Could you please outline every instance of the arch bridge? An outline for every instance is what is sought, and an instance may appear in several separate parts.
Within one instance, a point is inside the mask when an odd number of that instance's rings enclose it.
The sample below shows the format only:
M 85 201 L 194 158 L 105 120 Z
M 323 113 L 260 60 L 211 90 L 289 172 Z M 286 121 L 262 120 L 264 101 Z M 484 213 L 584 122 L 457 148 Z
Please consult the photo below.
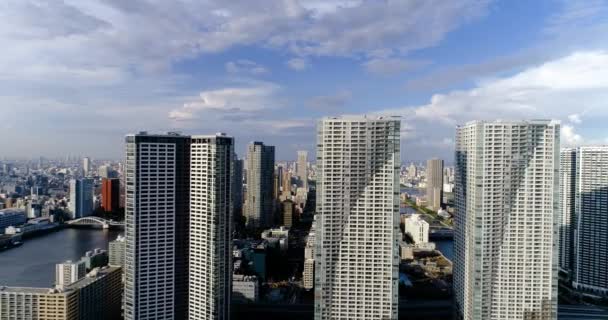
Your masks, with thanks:
M 83 217 L 76 219 L 68 221 L 68 225 L 83 226 L 99 226 L 105 229 L 112 227 L 123 227 L 125 222 L 120 222 L 111 220 L 107 220 L 99 217 L 91 216 L 86 216 L 88 217 Z

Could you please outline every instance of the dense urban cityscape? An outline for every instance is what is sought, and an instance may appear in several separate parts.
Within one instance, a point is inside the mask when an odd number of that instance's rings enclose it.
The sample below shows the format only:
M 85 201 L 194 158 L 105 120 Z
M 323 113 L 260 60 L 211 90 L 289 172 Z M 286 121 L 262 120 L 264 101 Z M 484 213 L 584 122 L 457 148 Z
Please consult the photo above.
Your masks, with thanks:
M 547 0 L 533 1 L 455 0 L 0 0 L 0 320 L 608 320 L 608 0 Z
M 298 151 L 294 161 L 275 161 L 275 148 L 258 141 L 250 143 L 244 160 L 234 153 L 234 138 L 224 134 L 187 136 L 177 133 L 158 134 L 143 132 L 126 136 L 124 160 L 100 160 L 70 155 L 64 159 L 2 160 L 0 183 L 0 265 L 0 319 L 243 319 L 252 315 L 260 318 L 335 319 L 486 319 L 492 315 L 502 319 L 600 319 L 608 315 L 602 308 L 607 302 L 606 256 L 608 180 L 608 146 L 589 146 L 559 149 L 559 123 L 550 120 L 473 122 L 457 127 L 454 165 L 446 165 L 449 159 L 430 159 L 424 163 L 402 163 L 400 159 L 400 119 L 392 117 L 332 117 L 319 121 L 316 161 L 309 160 L 307 151 Z M 44 275 L 34 283 L 23 280 L 31 275 L 4 268 L 3 255 L 29 249 L 30 243 L 72 232 L 103 233 L 96 247 L 84 248 L 81 258 L 67 252 L 61 261 L 48 261 L 44 254 L 34 258 L 56 267 L 38 271 Z M 47 250 L 54 250 L 55 243 L 47 243 Z

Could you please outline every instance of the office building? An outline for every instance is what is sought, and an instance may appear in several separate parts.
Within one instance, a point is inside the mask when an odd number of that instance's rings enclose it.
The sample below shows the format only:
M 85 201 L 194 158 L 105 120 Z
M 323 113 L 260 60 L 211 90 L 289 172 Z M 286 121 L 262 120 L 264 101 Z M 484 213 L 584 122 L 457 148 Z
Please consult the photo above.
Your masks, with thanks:
M 234 217 L 239 221 L 243 215 L 243 201 L 244 203 L 243 194 L 243 160 L 237 158 L 236 153 L 234 156 L 234 184 L 233 199 L 234 197 L 233 206 L 234 206 L 233 213 Z
M 256 276 L 242 275 L 234 274 L 232 280 L 232 289 L 233 301 L 240 303 L 249 303 L 256 302 L 259 298 L 259 285 L 258 280 Z
M 56 265 L 55 285 L 60 288 L 64 287 L 78 281 L 86 275 L 86 267 L 84 261 L 73 262 L 69 260 L 67 261 Z
M 69 205 L 70 215 L 71 219 L 76 219 L 87 216 L 91 215 L 93 211 L 93 179 L 84 178 L 82 179 L 74 179 L 70 180 L 70 198 Z
M 300 186 L 305 189 L 308 190 L 308 159 L 307 161 L 308 152 L 306 151 L 297 151 L 297 172 L 298 178 L 300 182 Z
M 126 151 L 125 178 L 126 190 L 125 223 L 126 252 L 125 259 L 125 293 L 124 314 L 125 320 L 162 319 L 186 319 L 188 306 L 189 211 L 190 186 L 190 137 L 172 133 L 164 135 L 154 135 L 143 132 L 126 136 Z
M 84 263 L 87 270 L 89 270 L 100 267 L 106 266 L 108 263 L 108 252 L 99 248 L 95 248 L 94 250 L 87 251 L 84 256 L 82 256 L 80 261 Z
M 109 212 L 117 212 L 119 208 L 120 198 L 120 180 L 113 178 L 102 178 L 102 201 L 101 206 L 104 211 Z
M 75 320 L 79 319 L 96 320 L 121 319 L 121 297 L 122 293 L 121 270 L 117 267 L 96 268 L 91 272 L 77 281 L 61 288 L 0 287 L 0 319 L 39 320 Z
M 425 243 L 429 243 L 429 223 L 422 219 L 419 214 L 413 214 L 405 219 L 404 224 L 404 231 L 410 236 L 414 243 L 418 244 Z
M 585 294 L 604 298 L 608 297 L 608 146 L 583 146 L 578 149 L 576 184 L 576 211 L 575 216 L 577 222 L 574 241 L 575 249 L 573 287 Z
M 314 263 L 315 265 L 314 259 L 305 259 L 304 263 L 303 276 L 303 285 L 304 289 L 309 290 L 313 289 L 314 287 Z M 308 248 L 304 249 L 308 251 Z
M 118 266 L 125 267 L 125 255 L 126 251 L 125 250 L 126 238 L 120 235 L 114 240 L 109 242 L 109 262 L 108 262 L 110 266 Z
M 325 118 L 318 123 L 317 156 L 316 237 L 315 258 L 315 320 L 333 319 L 398 319 L 398 242 L 400 238 L 399 217 L 400 120 L 393 118 L 376 118 L 355 117 L 351 118 Z
M 426 175 L 427 183 L 427 205 L 431 210 L 438 211 L 441 207 L 443 196 L 443 160 L 437 159 L 431 159 L 427 161 Z
M 2 209 L 0 212 L 0 234 L 4 233 L 6 228 L 10 226 L 18 226 L 24 224 L 27 220 L 25 210 L 21 209 Z
M 288 228 L 282 226 L 279 228 L 264 230 L 261 234 L 261 238 L 267 242 L 269 248 L 278 249 L 282 252 L 286 253 L 288 249 L 289 239 L 289 228 Z
M 282 225 L 288 228 L 292 227 L 294 223 L 295 217 L 295 204 L 292 200 L 288 199 L 286 199 L 281 203 L 282 209 Z
M 230 320 L 231 281 L 232 271 L 232 229 L 233 175 L 234 143 L 232 138 L 222 134 L 211 136 L 193 136 L 191 140 L 190 199 L 189 299 L 189 319 Z
M 303 286 L 306 290 L 310 290 L 314 288 L 314 270 L 315 264 L 314 257 L 316 220 L 313 220 L 307 239 L 304 254 L 304 266 L 302 278 L 303 280 Z
M 247 193 L 245 207 L 245 214 L 247 221 L 247 227 L 253 228 L 268 227 L 272 225 L 273 221 L 274 202 L 273 199 L 273 182 L 275 154 L 274 146 L 267 146 L 260 142 L 253 142 L 248 146 L 247 159 Z
M 560 207 L 561 215 L 559 225 L 560 244 L 559 253 L 559 264 L 560 270 L 570 276 L 573 265 L 572 261 L 574 248 L 573 249 L 574 242 L 573 235 L 576 222 L 575 208 L 576 190 L 577 168 L 576 164 L 577 152 L 576 148 L 563 148 L 560 153 Z
M 83 170 L 85 178 L 89 173 L 91 169 L 91 161 L 89 157 L 84 157 L 82 161 L 83 161 Z
M 282 182 L 282 197 L 285 199 L 290 199 L 292 194 L 291 190 L 292 188 L 292 177 L 291 173 L 287 170 L 284 170 Z
M 557 293 L 559 196 L 559 124 L 549 120 L 533 120 L 516 122 L 498 121 L 494 122 L 474 121 L 458 127 L 456 136 L 455 201 L 455 234 L 454 289 L 456 319 L 506 319 L 513 320 L 536 319 L 556 319 Z

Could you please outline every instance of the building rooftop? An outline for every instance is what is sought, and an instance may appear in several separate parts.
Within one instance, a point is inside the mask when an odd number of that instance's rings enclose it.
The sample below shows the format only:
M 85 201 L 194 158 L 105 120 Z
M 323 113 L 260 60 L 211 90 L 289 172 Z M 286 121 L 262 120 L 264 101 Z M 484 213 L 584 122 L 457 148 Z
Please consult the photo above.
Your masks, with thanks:
M 6 292 L 9 293 L 37 294 L 63 294 L 79 289 L 83 288 L 99 279 L 104 277 L 110 273 L 121 268 L 122 267 L 104 267 L 94 269 L 82 279 L 76 282 L 64 287 L 63 289 L 47 288 L 23 287 L 14 287 L 0 286 L 0 293 Z
M 401 116 L 387 115 L 389 116 L 383 115 L 346 115 L 340 115 L 342 116 L 326 117 L 322 118 L 322 121 L 329 121 L 333 120 L 340 121 L 390 121 L 401 120 Z
M 50 294 L 50 293 L 54 294 L 65 293 L 65 290 L 62 292 L 52 288 L 46 288 L 24 287 L 14 287 L 0 286 L 0 293 L 12 293 L 35 294 Z
M 112 272 L 120 269 L 122 267 L 116 266 L 108 266 L 110 267 L 95 268 L 90 272 L 83 278 L 65 287 L 65 290 L 80 289 L 106 276 Z

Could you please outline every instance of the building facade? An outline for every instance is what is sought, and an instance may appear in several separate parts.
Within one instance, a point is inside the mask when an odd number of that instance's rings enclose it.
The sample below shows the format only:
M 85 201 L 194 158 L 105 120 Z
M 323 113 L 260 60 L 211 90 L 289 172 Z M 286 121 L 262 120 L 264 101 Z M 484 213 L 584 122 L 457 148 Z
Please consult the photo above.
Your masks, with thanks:
M 455 235 L 454 288 L 456 319 L 476 320 L 487 319 L 556 319 L 557 295 L 559 195 L 559 124 L 552 121 L 542 120 L 515 122 L 492 122 L 476 121 L 457 127 L 456 142 L 455 193 Z
M 249 303 L 256 302 L 259 297 L 259 282 L 256 276 L 242 275 L 233 275 L 232 286 L 233 298 L 235 302 L 242 303 Z
M 575 202 L 576 196 L 576 186 L 577 168 L 576 164 L 577 150 L 573 148 L 565 148 L 560 150 L 560 209 L 561 215 L 559 225 L 560 244 L 559 255 L 559 264 L 560 270 L 570 276 L 572 271 L 573 261 L 574 228 L 576 224 Z
M 243 205 L 244 201 L 243 196 L 243 170 L 244 168 L 242 159 L 238 159 L 235 153 L 234 160 L 234 171 L 233 175 L 234 179 L 233 196 L 234 199 L 233 204 L 233 215 L 239 222 L 243 215 Z
M 575 216 L 577 220 L 574 243 L 574 268 L 573 287 L 586 294 L 601 297 L 608 297 L 608 146 L 583 146 L 578 149 L 576 183 L 576 203 Z
M 4 209 L 0 211 L 0 234 L 3 234 L 5 232 L 5 228 L 11 226 L 18 226 L 24 224 L 27 220 L 25 212 L 23 209 Z
M 274 205 L 273 196 L 273 185 L 275 154 L 275 150 L 274 146 L 267 146 L 260 142 L 253 142 L 248 146 L 247 157 L 247 188 L 245 208 L 246 223 L 249 228 L 267 227 L 272 226 Z
M 317 150 L 317 195 L 315 249 L 315 320 L 360 319 L 398 319 L 398 242 L 400 238 L 399 217 L 400 120 L 393 118 L 357 118 L 325 118 L 318 123 Z
M 190 199 L 189 300 L 189 319 L 230 320 L 230 313 L 232 262 L 233 198 L 232 188 L 234 184 L 233 177 L 234 144 L 233 139 L 222 134 L 212 136 L 193 136 L 191 142 Z
M 300 181 L 300 186 L 305 189 L 308 190 L 308 152 L 306 151 L 297 151 L 297 174 Z
M 124 316 L 126 320 L 161 319 L 186 319 L 188 304 L 189 213 L 190 147 L 190 137 L 172 133 L 165 135 L 154 135 L 143 132 L 126 136 L 126 160 L 125 173 L 126 191 L 125 224 L 126 249 L 125 262 L 125 291 Z
M 429 159 L 427 162 L 426 172 L 427 186 L 427 206 L 432 210 L 436 211 L 440 209 L 443 197 L 443 169 L 444 165 L 443 160 L 439 159 Z
M 102 178 L 102 199 L 101 206 L 104 211 L 109 212 L 117 212 L 119 208 L 120 202 L 120 180 L 115 178 Z
M 429 223 L 422 219 L 419 214 L 413 214 L 405 219 L 404 224 L 404 231 L 412 238 L 413 242 L 417 244 L 424 243 L 429 243 Z
M 70 199 L 69 204 L 70 214 L 72 219 L 76 219 L 87 216 L 91 215 L 93 211 L 93 179 L 84 178 L 82 179 L 74 179 L 70 180 Z
M 106 267 L 96 269 L 73 283 L 60 288 L 0 287 L 0 320 L 77 320 L 81 319 L 94 320 L 121 319 L 121 299 L 123 289 L 121 279 L 121 267 Z
M 119 236 L 114 240 L 109 242 L 109 262 L 108 262 L 110 266 L 118 266 L 125 267 L 126 241 L 125 237 Z
M 73 283 L 78 281 L 86 275 L 86 266 L 84 261 L 73 262 L 69 260 L 63 263 L 56 264 L 55 283 L 56 287 L 62 288 Z

